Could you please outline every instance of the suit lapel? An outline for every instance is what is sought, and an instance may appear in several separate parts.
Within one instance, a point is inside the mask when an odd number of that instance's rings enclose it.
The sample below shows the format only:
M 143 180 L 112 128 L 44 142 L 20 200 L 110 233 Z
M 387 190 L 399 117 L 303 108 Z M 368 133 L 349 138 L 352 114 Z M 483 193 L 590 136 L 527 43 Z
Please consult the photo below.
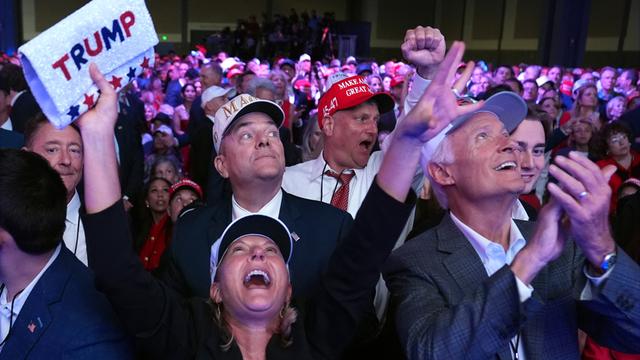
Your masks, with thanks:
M 488 276 L 480 258 L 462 232 L 457 228 L 448 213 L 437 228 L 438 250 L 450 254 L 444 261 L 444 265 L 448 272 L 454 279 L 463 293 L 467 293 L 471 291 L 488 278 Z
M 438 250 L 450 254 L 449 256 L 444 259 L 443 264 L 449 273 L 456 282 L 460 290 L 460 296 L 471 293 L 482 283 L 488 279 L 487 272 L 479 256 L 469 241 L 454 223 L 448 213 L 437 228 Z M 500 360 L 512 360 L 512 355 L 509 346 L 504 346 L 497 355 Z
M 59 302 L 62 296 L 63 290 L 71 274 L 69 266 L 71 260 L 68 256 L 72 256 L 66 248 L 62 246 L 57 257 L 48 269 L 44 273 L 30 293 L 11 330 L 11 336 L 1 352 L 0 358 L 13 359 L 20 359 L 27 358 L 29 353 L 45 332 L 50 325 L 52 320 L 52 316 L 50 306 L 55 303 Z
M 282 222 L 286 224 L 292 234 L 292 237 L 296 243 L 300 239 L 296 231 L 296 222 L 301 213 L 295 203 L 294 197 L 283 190 L 282 202 L 280 207 L 279 218 Z
M 217 239 L 222 233 L 227 226 L 231 223 L 232 217 L 232 212 L 231 199 L 220 202 L 222 204 L 216 208 L 212 213 L 211 219 L 208 224 L 207 235 L 207 240 L 209 251 L 211 246 Z
M 544 304 L 542 299 L 547 299 L 548 277 L 548 267 L 544 267 L 533 280 L 531 284 L 534 290 L 531 299 L 524 303 L 525 312 L 531 317 L 527 319 L 522 330 L 522 341 L 524 341 L 524 347 L 528 359 L 532 360 L 538 358 L 538 354 L 544 354 L 544 341 L 545 337 L 544 328 L 544 324 L 540 324 L 539 321 L 544 321 L 544 315 L 537 314 L 544 309 Z M 516 221 L 517 225 L 525 239 L 529 239 L 532 235 L 535 227 L 533 222 L 525 221 Z M 537 315 L 536 320 L 532 319 L 533 315 Z

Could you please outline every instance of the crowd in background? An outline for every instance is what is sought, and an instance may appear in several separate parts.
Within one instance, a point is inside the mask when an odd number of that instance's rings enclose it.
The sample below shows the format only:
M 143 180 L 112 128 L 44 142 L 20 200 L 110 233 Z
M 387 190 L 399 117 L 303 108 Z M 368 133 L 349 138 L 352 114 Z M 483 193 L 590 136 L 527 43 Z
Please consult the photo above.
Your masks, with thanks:
M 245 93 L 275 101 L 283 108 L 286 118 L 280 133 L 286 145 L 287 166 L 316 158 L 322 149 L 322 138 L 317 119 L 317 104 L 326 87 L 328 77 L 337 72 L 364 77 L 374 92 L 388 92 L 396 102 L 394 111 L 382 115 L 378 125 L 378 139 L 380 143 L 395 127 L 396 119 L 402 112 L 406 95 L 410 89 L 415 70 L 411 65 L 400 61 L 360 62 L 353 56 L 323 62 L 304 53 L 295 59 L 278 58 L 272 63 L 255 58 L 244 61 L 225 52 L 210 54 L 200 48 L 186 56 L 157 54 L 153 68 L 148 69 L 120 95 L 122 109 L 139 134 L 141 156 L 145 159 L 139 166 L 143 175 L 130 191 L 131 199 L 143 205 L 133 206 L 142 212 L 139 237 L 146 238 L 149 230 L 149 215 L 165 214 L 170 202 L 153 195 L 159 181 L 150 181 L 161 177 L 162 192 L 167 193 L 171 185 L 183 178 L 193 178 L 207 192 L 210 162 L 207 156 L 193 156 L 198 137 L 209 133 L 191 117 L 202 104 L 201 95 L 208 86 L 216 85 L 229 90 L 228 98 Z M 636 152 L 640 147 L 640 122 L 637 117 L 640 98 L 637 69 L 595 68 L 564 68 L 560 66 L 520 65 L 489 65 L 480 60 L 473 68 L 470 79 L 459 94 L 461 101 L 477 102 L 499 91 L 512 91 L 520 95 L 534 110 L 543 116 L 547 134 L 546 167 L 553 156 L 575 148 L 600 164 L 614 164 L 619 168 L 610 183 L 614 192 L 610 213 L 615 214 L 617 198 L 640 188 L 640 157 Z M 544 200 L 544 190 L 548 177 L 543 175 L 538 182 L 535 193 L 524 195 L 524 199 L 537 209 Z M 298 18 L 293 11 L 290 17 L 276 17 L 275 25 L 310 21 L 305 12 Z M 0 102 L 0 124 L 7 120 L 9 104 Z M 18 58 L 2 55 L 6 64 L 19 63 Z M 460 64 L 456 77 L 462 74 L 468 64 Z M 145 110 L 126 112 L 128 108 Z M 162 218 L 153 216 L 156 223 Z
M 286 114 L 279 134 L 284 146 L 287 167 L 319 157 L 323 147 L 323 135 L 318 123 L 318 102 L 330 85 L 327 80 L 335 73 L 362 76 L 374 93 L 387 92 L 395 102 L 394 109 L 380 116 L 375 150 L 381 147 L 403 113 L 407 96 L 417 75 L 415 66 L 399 61 L 359 61 L 353 56 L 343 59 L 327 58 L 323 49 L 330 40 L 327 36 L 332 20 L 330 13 L 319 19 L 315 12 L 298 14 L 292 9 L 290 16 L 275 16 L 273 21 L 258 25 L 254 17 L 239 22 L 236 31 L 225 30 L 207 46 L 226 50 L 211 53 L 203 46 L 184 56 L 156 54 L 154 65 L 118 94 L 119 110 L 116 138 L 121 169 L 120 178 L 124 201 L 132 222 L 133 245 L 147 270 L 154 271 L 162 265 L 164 251 L 171 241 L 174 225 L 182 209 L 217 201 L 223 190 L 212 165 L 215 150 L 211 139 L 213 115 L 221 106 L 214 100 L 222 97 L 226 100 L 245 94 L 275 102 Z M 459 64 L 455 79 L 470 73 L 470 80 L 454 91 L 460 103 L 476 103 L 502 91 L 517 93 L 543 121 L 546 141 L 542 162 L 534 165 L 542 168 L 542 175 L 530 193 L 520 199 L 536 210 L 547 200 L 546 183 L 555 179 L 546 170 L 554 156 L 576 150 L 601 166 L 614 165 L 617 169 L 609 183 L 613 192 L 610 207 L 610 216 L 616 233 L 625 234 L 630 220 L 622 221 L 616 216 L 628 197 L 640 190 L 640 86 L 638 69 L 596 68 L 565 68 L 558 66 L 488 64 L 481 61 Z M 26 91 L 18 58 L 4 55 L 0 67 L 6 76 L 0 85 L 0 123 L 4 128 L 11 113 L 11 103 L 5 100 L 11 90 Z M 628 243 L 624 247 L 637 261 L 640 256 L 640 244 Z M 422 198 L 430 199 L 428 183 Z M 14 124 L 10 131 L 19 131 Z
M 225 51 L 244 59 L 253 57 L 266 58 L 273 58 L 277 56 L 296 56 L 302 53 L 312 54 L 316 58 L 331 58 L 337 49 L 334 45 L 332 35 L 334 33 L 335 13 L 327 12 L 320 17 L 315 10 L 298 12 L 292 8 L 288 15 L 274 14 L 271 18 L 264 14 L 259 24 L 254 14 L 245 19 L 238 19 L 236 28 L 225 27 L 222 31 L 211 35 L 204 42 L 208 51 L 213 52 Z

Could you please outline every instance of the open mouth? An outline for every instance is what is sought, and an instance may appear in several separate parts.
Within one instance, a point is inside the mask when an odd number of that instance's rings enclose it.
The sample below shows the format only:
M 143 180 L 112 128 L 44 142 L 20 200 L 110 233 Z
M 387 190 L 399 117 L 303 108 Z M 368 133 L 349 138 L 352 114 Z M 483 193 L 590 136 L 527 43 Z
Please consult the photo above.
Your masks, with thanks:
M 269 276 L 268 273 L 262 270 L 255 269 L 249 272 L 245 277 L 243 282 L 246 287 L 267 287 L 271 284 L 271 280 Z
M 517 168 L 517 164 L 513 161 L 507 161 L 503 163 L 493 169 L 497 171 L 514 170 Z
M 365 150 L 370 150 L 373 145 L 373 141 L 369 140 L 365 140 L 360 142 L 359 146 Z

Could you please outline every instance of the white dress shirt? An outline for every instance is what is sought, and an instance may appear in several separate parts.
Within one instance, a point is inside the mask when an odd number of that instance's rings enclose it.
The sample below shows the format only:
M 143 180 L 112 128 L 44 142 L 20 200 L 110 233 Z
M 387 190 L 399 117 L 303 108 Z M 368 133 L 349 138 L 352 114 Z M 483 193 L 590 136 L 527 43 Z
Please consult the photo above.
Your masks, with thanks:
M 9 115 L 9 117 L 6 121 L 2 126 L 2 130 L 3 129 L 10 131 L 13 131 L 12 121 L 11 119 L 11 115 Z M 18 98 L 24 93 L 27 91 L 25 90 L 18 92 L 13 98 L 10 104 L 13 107 Z
M 232 221 L 236 220 L 243 217 L 254 214 L 259 214 L 269 216 L 273 218 L 279 218 L 279 214 L 283 197 L 282 190 L 279 190 L 275 196 L 271 200 L 255 213 L 248 211 L 238 204 L 235 198 L 235 195 L 232 195 Z
M 335 171 L 324 161 L 324 154 L 322 151 L 318 158 L 289 167 L 285 170 L 282 186 L 284 190 L 292 194 L 303 198 L 330 203 L 335 192 L 341 186 L 336 178 L 323 174 L 328 170 Z M 354 175 L 349 184 L 349 198 L 347 211 L 355 218 L 356 214 L 370 187 L 381 165 L 383 157 L 382 151 L 377 151 L 372 153 L 366 166 L 361 169 L 353 169 Z
M 463 223 L 451 212 L 449 212 L 454 223 L 464 235 L 470 243 L 480 258 L 489 277 L 506 265 L 510 265 L 518 252 L 526 245 L 526 241 L 513 220 L 511 222 L 509 241 L 509 247 L 507 251 L 500 245 L 487 239 Z M 532 287 L 525 284 L 515 276 L 520 302 L 524 302 L 531 297 L 533 291 Z M 525 360 L 524 343 L 521 337 L 518 342 L 518 353 L 519 359 Z M 516 336 L 511 341 L 510 349 L 513 353 L 512 347 L 516 341 Z
M 79 214 L 80 206 L 80 199 L 77 190 L 67 206 L 67 212 L 65 224 L 66 226 L 63 236 L 63 240 L 66 247 L 86 266 L 88 266 L 88 261 L 85 235 L 83 225 Z
M 48 261 L 38 274 L 31 281 L 24 290 L 14 297 L 13 301 L 7 298 L 7 289 L 3 284 L 2 291 L 0 294 L 0 341 L 3 341 L 7 336 L 11 327 L 15 322 L 21 310 L 34 287 L 45 272 L 56 259 L 60 251 L 61 245 L 58 245 L 54 252 Z M 0 346 L 0 353 L 4 347 Z M 13 317 L 11 313 L 13 307 Z
M 323 152 L 321 152 L 317 159 L 312 160 L 286 168 L 284 175 L 282 186 L 284 190 L 292 194 L 303 198 L 330 203 L 335 192 L 341 186 L 335 178 L 323 174 L 329 169 L 339 174 L 326 163 Z M 392 132 L 381 146 L 383 150 L 373 152 L 369 158 L 367 165 L 361 169 L 348 169 L 353 171 L 354 175 L 349 184 L 349 194 L 347 211 L 354 219 L 365 197 L 381 166 L 385 151 L 395 132 Z M 405 101 L 404 113 L 397 118 L 397 125 L 403 120 L 405 115 L 417 102 L 431 81 L 422 79 L 413 84 Z M 388 290 L 381 275 L 376 288 L 376 295 L 374 304 L 378 318 L 382 319 L 388 303 Z M 411 214 L 401 234 L 395 244 L 394 249 L 403 244 L 413 225 L 415 214 L 415 209 Z M 421 167 L 419 165 L 411 185 L 414 191 L 418 192 L 422 186 L 424 177 Z
M 8 118 L 0 127 L 2 129 L 9 131 L 13 131 L 12 123 L 10 118 Z

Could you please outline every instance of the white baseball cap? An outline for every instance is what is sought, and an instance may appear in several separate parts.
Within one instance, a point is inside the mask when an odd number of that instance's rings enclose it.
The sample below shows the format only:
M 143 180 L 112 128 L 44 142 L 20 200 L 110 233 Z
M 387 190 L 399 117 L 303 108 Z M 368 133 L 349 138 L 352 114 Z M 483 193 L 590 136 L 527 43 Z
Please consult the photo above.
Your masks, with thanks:
M 213 129 L 213 142 L 216 152 L 219 152 L 222 139 L 226 134 L 225 132 L 236 119 L 249 113 L 255 112 L 264 113 L 272 119 L 278 128 L 282 125 L 285 116 L 283 110 L 275 103 L 271 101 L 256 98 L 247 94 L 241 94 L 220 107 L 216 113 L 213 119 L 214 124 Z
M 226 96 L 230 93 L 231 90 L 234 90 L 231 88 L 226 89 L 215 85 L 204 90 L 201 96 L 202 102 L 201 106 L 204 110 L 206 104 L 213 99 L 217 97 Z
M 302 54 L 299 58 L 299 62 L 307 61 L 311 61 L 311 59 L 310 55 L 309 55 L 305 53 L 306 54 Z

